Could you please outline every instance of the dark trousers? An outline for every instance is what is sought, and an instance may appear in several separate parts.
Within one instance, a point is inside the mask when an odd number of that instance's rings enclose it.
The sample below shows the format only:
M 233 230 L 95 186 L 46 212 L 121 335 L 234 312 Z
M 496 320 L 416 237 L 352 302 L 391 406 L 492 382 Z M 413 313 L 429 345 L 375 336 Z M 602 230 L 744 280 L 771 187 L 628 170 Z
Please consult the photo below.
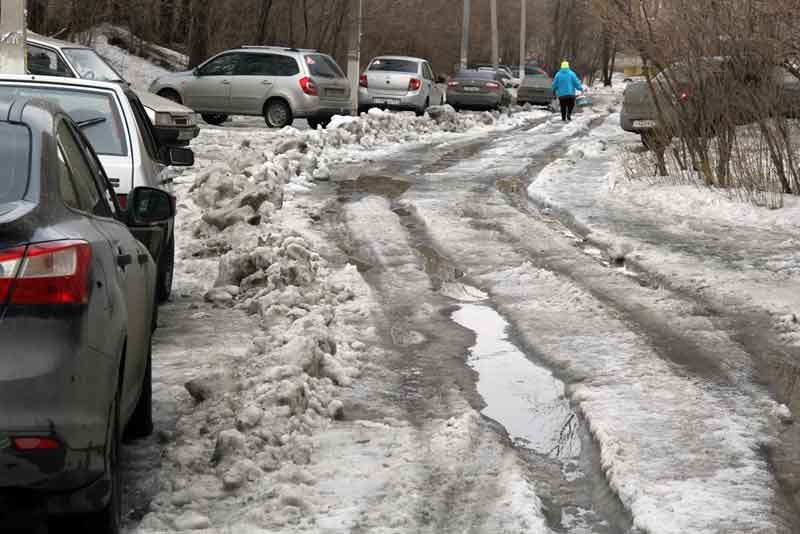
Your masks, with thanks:
M 562 120 L 563 121 L 571 120 L 571 116 L 576 104 L 576 96 L 563 96 L 559 98 Z

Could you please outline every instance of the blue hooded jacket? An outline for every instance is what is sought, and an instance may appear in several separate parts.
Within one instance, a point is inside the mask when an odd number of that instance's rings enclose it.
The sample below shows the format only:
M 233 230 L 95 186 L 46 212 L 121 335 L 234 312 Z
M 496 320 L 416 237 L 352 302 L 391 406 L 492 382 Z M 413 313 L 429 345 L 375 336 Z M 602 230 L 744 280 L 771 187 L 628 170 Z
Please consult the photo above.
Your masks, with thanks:
M 576 96 L 577 91 L 582 91 L 584 90 L 580 80 L 574 71 L 569 68 L 562 68 L 556 75 L 553 81 L 552 87 L 557 97 L 572 96 Z

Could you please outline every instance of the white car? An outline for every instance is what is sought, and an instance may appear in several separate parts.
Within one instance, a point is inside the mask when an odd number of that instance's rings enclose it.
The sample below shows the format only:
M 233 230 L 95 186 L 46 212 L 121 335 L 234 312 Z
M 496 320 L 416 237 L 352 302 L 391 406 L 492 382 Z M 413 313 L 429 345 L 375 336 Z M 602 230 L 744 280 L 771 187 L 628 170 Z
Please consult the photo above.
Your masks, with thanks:
M 39 98 L 56 103 L 76 122 L 94 149 L 114 189 L 121 209 L 127 209 L 127 196 L 135 187 L 148 186 L 172 192 L 171 180 L 164 172 L 167 166 L 190 166 L 194 164 L 194 153 L 189 149 L 163 146 L 158 143 L 144 107 L 135 93 L 123 84 L 68 78 L 26 75 L 0 75 L 0 101 L 11 101 L 21 98 Z M 158 294 L 160 302 L 166 300 L 171 293 L 174 263 L 174 221 L 170 220 L 168 224 L 138 229 L 136 235 L 150 250 L 158 265 Z
M 402 56 L 380 56 L 372 60 L 360 79 L 359 100 L 359 108 L 366 109 L 373 107 L 404 110 L 412 110 L 421 116 L 429 106 L 445 104 L 444 79 L 436 76 L 429 62 L 424 59 Z
M 77 44 L 50 38 L 28 32 L 26 40 L 28 72 L 35 75 L 76 78 L 119 83 L 127 83 L 94 49 Z M 198 117 L 191 109 L 169 100 L 148 93 L 134 90 L 142 102 L 154 127 L 156 136 L 162 143 L 179 146 L 185 146 L 199 134 Z

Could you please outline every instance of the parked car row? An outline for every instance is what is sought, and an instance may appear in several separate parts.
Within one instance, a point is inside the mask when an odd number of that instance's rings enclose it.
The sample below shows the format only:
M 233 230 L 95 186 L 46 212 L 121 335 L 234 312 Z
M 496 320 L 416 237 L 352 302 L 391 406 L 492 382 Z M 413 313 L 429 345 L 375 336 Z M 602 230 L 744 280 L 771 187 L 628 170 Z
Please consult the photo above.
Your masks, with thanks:
M 175 201 L 165 171 L 168 165 L 193 165 L 193 151 L 176 145 L 189 142 L 173 119 L 192 112 L 149 94 L 142 99 L 92 49 L 32 37 L 27 43 L 30 74 L 0 74 L 0 270 L 0 432 L 0 503 L 16 494 L 45 508 L 52 515 L 81 516 L 81 532 L 119 533 L 122 517 L 119 461 L 121 439 L 144 437 L 152 432 L 151 343 L 160 301 L 169 298 L 173 279 Z

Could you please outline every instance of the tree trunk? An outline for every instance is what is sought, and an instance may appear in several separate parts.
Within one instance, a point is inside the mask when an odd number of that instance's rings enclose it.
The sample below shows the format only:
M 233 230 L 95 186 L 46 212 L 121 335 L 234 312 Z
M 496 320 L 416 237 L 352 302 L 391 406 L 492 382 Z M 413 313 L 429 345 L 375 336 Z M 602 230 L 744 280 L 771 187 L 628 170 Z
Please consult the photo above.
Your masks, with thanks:
M 209 0 L 193 0 L 192 5 L 192 13 L 191 36 L 189 44 L 189 68 L 193 68 L 200 64 L 207 58 L 209 50 L 208 42 L 209 36 L 208 28 L 209 18 Z
M 30 0 L 28 6 L 28 25 L 35 33 L 46 34 L 47 32 L 47 12 L 48 4 L 47 0 Z
M 263 0 L 258 22 L 257 39 L 257 44 L 267 44 L 268 30 L 268 25 L 270 14 L 272 8 L 273 0 Z

